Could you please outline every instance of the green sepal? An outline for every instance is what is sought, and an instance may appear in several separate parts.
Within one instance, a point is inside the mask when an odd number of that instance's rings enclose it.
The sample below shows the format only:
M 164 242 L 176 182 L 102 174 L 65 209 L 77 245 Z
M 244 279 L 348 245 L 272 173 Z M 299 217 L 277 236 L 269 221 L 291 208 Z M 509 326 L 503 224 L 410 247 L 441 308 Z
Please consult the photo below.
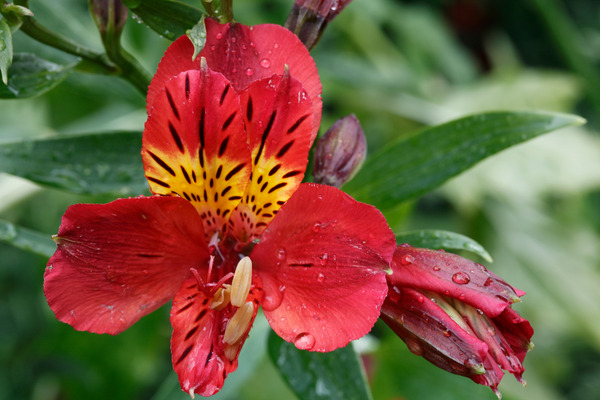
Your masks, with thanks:
M 194 52 L 192 58 L 193 62 L 204 47 L 206 42 L 206 35 L 207 35 L 204 17 L 202 14 L 200 21 L 190 29 L 186 31 L 186 34 L 192 43 L 194 47 Z

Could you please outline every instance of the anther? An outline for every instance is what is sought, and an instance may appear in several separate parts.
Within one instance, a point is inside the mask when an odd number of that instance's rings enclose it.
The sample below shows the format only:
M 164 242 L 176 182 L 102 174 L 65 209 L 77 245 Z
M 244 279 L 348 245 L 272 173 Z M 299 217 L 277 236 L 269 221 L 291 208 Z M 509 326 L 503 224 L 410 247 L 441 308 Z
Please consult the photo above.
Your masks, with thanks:
M 236 357 L 239 350 L 240 344 L 241 343 L 237 343 L 230 345 L 228 343 L 224 349 L 224 354 L 226 358 L 230 361 L 233 361 Z
M 254 311 L 254 306 L 252 301 L 248 301 L 239 308 L 228 323 L 224 333 L 223 341 L 227 344 L 231 345 L 237 343 L 248 329 L 250 325 Z
M 230 301 L 230 285 L 225 284 L 219 288 L 212 299 L 210 306 L 211 309 L 219 311 L 226 307 Z
M 239 261 L 234 274 L 231 286 L 231 296 L 230 301 L 233 306 L 240 307 L 244 304 L 248 296 L 250 290 L 252 279 L 252 263 L 249 257 L 244 257 Z

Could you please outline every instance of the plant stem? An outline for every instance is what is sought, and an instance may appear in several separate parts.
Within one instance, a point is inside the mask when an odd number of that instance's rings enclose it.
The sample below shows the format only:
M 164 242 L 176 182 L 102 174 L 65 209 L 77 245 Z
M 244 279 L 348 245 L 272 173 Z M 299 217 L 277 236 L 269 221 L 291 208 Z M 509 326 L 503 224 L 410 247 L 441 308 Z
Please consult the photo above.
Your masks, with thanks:
M 48 29 L 39 23 L 32 17 L 25 17 L 21 29 L 23 32 L 35 40 L 39 42 L 55 48 L 78 57 L 92 64 L 99 73 L 119 76 L 128 81 L 139 90 L 141 94 L 145 96 L 151 77 L 133 56 L 125 51 L 118 45 L 105 46 L 111 54 L 98 53 L 66 37 Z M 28 8 L 28 0 L 15 0 L 15 4 Z

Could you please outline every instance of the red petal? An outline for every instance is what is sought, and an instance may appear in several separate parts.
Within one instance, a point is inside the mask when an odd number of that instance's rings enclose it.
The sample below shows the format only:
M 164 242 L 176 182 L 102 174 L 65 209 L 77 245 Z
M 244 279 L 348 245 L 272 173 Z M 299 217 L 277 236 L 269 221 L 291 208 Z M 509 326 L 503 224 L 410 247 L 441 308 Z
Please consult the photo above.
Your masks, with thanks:
M 198 288 L 196 280 L 192 278 L 187 280 L 175 296 L 171 311 L 171 322 L 173 326 L 173 335 L 171 341 L 171 346 L 173 365 L 178 376 L 182 390 L 204 396 L 213 395 L 221 389 L 228 374 L 236 370 L 238 363 L 237 358 L 248 333 L 246 332 L 240 342 L 234 357 L 231 361 L 225 354 L 226 345 L 223 341 L 223 336 L 227 323 L 235 312 L 231 305 L 219 311 L 210 308 L 211 300 L 204 295 Z M 254 312 L 250 326 L 256 317 L 261 291 L 251 290 L 248 301 L 254 301 Z
M 192 206 L 184 200 L 164 197 L 153 197 L 117 200 L 105 205 L 79 204 L 69 207 L 64 216 L 57 237 L 58 249 L 49 261 L 45 274 L 44 290 L 49 304 L 58 319 L 71 325 L 76 329 L 99 333 L 116 334 L 126 329 L 141 317 L 155 310 L 171 298 L 189 273 L 189 269 L 204 264 L 209 257 L 200 218 Z
M 387 292 L 384 269 L 388 268 L 395 245 L 394 236 L 380 212 L 374 207 L 357 202 L 340 190 L 328 186 L 312 184 L 302 184 L 280 211 L 265 231 L 259 244 L 255 246 L 250 256 L 262 281 L 265 295 L 262 305 L 271 326 L 283 339 L 295 343 L 297 347 L 317 351 L 330 351 L 346 345 L 350 341 L 365 335 L 372 327 L 379 315 L 379 310 Z
M 395 252 L 392 264 L 393 274 L 387 277 L 389 282 L 400 287 L 410 287 L 422 290 L 428 290 L 440 294 L 456 298 L 481 310 L 490 317 L 498 316 L 506 307 L 518 300 L 518 295 L 510 285 L 481 265 L 457 255 L 440 251 L 417 248 L 405 245 L 400 245 Z
M 521 362 L 523 362 L 525 356 L 531 348 L 531 338 L 534 332 L 529 322 L 523 318 L 515 311 L 511 308 L 506 308 L 502 314 L 492 320 L 502 333 L 504 337 L 510 345 L 511 349 Z
M 407 345 L 412 352 L 423 357 L 435 365 L 449 372 L 465 376 L 470 376 L 474 375 L 473 367 L 483 364 L 487 356 L 488 346 L 482 341 L 459 325 L 441 308 L 429 298 L 416 290 L 408 288 L 399 289 L 392 287 L 389 295 L 382 308 L 382 318 Z
M 312 123 L 311 102 L 299 81 L 286 74 L 282 76 L 275 76 L 252 83 L 248 89 L 242 93 L 241 103 L 252 155 L 252 169 L 251 180 L 240 203 L 233 213 L 230 222 L 234 235 L 240 243 L 247 243 L 259 236 L 270 222 L 281 206 L 294 192 L 302 180 L 308 161 L 308 154 L 312 141 L 310 136 Z
M 250 173 L 250 155 L 240 110 L 239 95 L 233 91 L 228 80 L 220 74 L 206 69 L 187 71 L 169 80 L 158 94 L 144 131 L 142 153 L 146 174 L 152 191 L 157 194 L 180 196 L 193 203 L 204 222 L 204 228 L 208 237 L 223 227 L 230 213 L 239 202 L 247 184 Z
M 148 112 L 155 98 L 167 80 L 183 71 L 200 68 L 200 61 L 202 57 L 206 58 L 207 64 L 211 69 L 223 73 L 232 83 L 237 92 L 241 91 L 254 81 L 269 77 L 274 74 L 282 74 L 286 65 L 290 67 L 290 74 L 300 81 L 313 101 L 314 120 L 313 125 L 313 139 L 316 135 L 320 123 L 322 103 L 320 97 L 322 88 L 314 62 L 307 49 L 297 37 L 288 30 L 278 25 L 264 24 L 251 27 L 240 24 L 221 24 L 209 18 L 205 19 L 207 33 L 206 44 L 195 60 L 192 62 L 193 47 L 189 39 L 183 36 L 175 41 L 167 50 L 149 87 L 147 101 Z

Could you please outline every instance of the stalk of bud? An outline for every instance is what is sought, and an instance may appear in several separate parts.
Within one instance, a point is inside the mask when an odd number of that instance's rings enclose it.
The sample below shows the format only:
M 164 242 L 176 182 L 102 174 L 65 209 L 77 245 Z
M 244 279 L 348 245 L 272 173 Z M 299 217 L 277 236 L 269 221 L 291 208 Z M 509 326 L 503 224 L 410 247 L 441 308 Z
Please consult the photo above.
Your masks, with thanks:
M 357 118 L 353 115 L 349 115 L 338 120 L 334 124 L 323 136 L 317 143 L 315 151 L 313 174 L 316 183 L 326 184 L 339 188 L 351 179 L 359 170 L 363 163 L 366 156 L 367 150 L 366 138 L 363 130 Z

